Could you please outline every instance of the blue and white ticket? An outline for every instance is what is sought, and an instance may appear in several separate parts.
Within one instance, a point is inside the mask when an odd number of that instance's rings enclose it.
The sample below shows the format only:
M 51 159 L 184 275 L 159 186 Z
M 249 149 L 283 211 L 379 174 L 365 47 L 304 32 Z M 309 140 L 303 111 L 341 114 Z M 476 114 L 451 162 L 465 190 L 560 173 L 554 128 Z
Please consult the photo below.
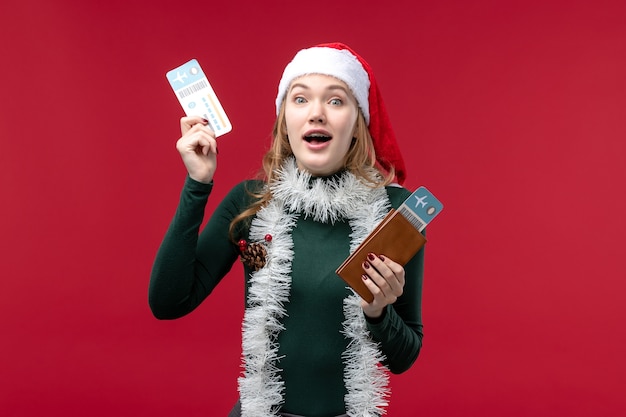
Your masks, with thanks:
M 443 209 L 443 205 L 429 190 L 422 186 L 420 187 L 407 198 L 398 210 L 413 226 L 421 232 Z
M 217 137 L 229 132 L 232 130 L 232 126 L 225 112 L 208 80 L 196 59 L 192 59 L 186 63 L 170 71 L 166 74 L 168 80 L 187 116 L 200 116 L 207 120 Z

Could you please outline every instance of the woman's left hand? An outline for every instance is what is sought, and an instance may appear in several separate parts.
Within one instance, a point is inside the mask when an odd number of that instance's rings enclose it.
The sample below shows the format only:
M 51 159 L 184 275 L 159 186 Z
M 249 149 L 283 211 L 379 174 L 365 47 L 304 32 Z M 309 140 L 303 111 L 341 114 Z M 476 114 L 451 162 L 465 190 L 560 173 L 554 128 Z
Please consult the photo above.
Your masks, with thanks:
M 373 302 L 369 303 L 362 299 L 361 305 L 366 315 L 371 318 L 377 318 L 381 316 L 385 307 L 390 304 L 394 303 L 398 297 L 402 295 L 405 282 L 405 270 L 401 265 L 388 258 L 383 255 L 378 255 L 370 253 L 367 260 L 363 264 L 364 273 L 362 277 L 365 284 L 374 296 Z

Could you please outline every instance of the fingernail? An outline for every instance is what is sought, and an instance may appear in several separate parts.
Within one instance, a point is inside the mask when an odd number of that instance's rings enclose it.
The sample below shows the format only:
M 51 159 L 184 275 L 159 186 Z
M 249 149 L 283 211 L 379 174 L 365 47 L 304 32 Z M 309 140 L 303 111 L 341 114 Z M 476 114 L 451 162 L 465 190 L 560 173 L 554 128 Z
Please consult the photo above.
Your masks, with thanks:
M 210 122 L 206 119 L 202 118 L 203 125 L 204 124 L 206 125 Z
M 368 278 L 368 276 L 364 274 L 362 276 L 362 280 L 366 281 Z
M 367 261 L 363 263 L 363 265 L 365 269 L 369 269 L 370 267 L 370 265 Z
M 369 253 L 368 256 L 367 256 L 370 261 L 374 261 L 375 259 L 375 255 L 371 253 Z
M 379 259 L 384 262 L 385 261 L 385 257 L 383 255 L 379 255 Z

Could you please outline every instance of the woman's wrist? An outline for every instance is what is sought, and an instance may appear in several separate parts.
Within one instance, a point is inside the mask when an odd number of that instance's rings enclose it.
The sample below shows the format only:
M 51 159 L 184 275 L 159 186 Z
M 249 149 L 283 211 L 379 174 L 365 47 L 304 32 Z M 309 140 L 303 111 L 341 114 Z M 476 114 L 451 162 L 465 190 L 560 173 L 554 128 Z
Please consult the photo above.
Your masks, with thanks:
M 386 315 L 386 308 L 382 308 L 381 310 L 373 312 L 366 312 L 364 309 L 364 315 L 366 319 L 367 322 L 373 324 L 377 324 L 383 321 Z

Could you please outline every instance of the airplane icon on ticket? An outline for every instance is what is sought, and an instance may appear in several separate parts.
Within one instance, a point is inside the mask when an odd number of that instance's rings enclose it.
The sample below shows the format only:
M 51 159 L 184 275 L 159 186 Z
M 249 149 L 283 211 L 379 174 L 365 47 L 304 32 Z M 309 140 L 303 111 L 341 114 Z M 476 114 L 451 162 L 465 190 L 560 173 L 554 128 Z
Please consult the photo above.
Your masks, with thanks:
M 417 201 L 416 200 L 415 206 L 421 205 L 421 207 L 425 207 L 427 204 L 427 202 L 425 201 L 428 196 L 426 195 L 419 197 L 417 195 L 413 196 L 415 197 Z
M 184 79 L 188 77 L 187 73 L 185 72 L 181 74 L 181 73 L 179 70 L 177 73 L 177 77 L 173 78 L 173 81 L 177 81 L 184 84 Z

